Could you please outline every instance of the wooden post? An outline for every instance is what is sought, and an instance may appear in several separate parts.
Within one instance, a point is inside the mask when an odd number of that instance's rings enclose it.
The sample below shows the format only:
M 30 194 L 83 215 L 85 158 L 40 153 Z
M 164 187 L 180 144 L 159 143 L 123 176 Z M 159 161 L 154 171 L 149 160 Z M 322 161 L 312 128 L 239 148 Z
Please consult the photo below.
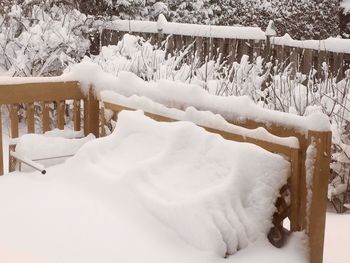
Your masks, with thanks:
M 87 98 L 85 99 L 84 100 L 84 133 L 86 137 L 89 133 L 95 134 L 94 135 L 99 138 L 99 102 L 96 98 L 92 87 L 90 87 L 89 93 Z
M 334 53 L 334 76 L 336 76 L 336 82 L 337 82 L 341 81 L 344 77 L 343 70 L 343 53 Z
M 3 152 L 2 135 L 2 117 L 1 104 L 0 106 L 0 175 L 1 177 L 4 173 Z
M 309 204 L 308 219 L 308 224 L 306 230 L 309 237 L 310 255 L 310 263 L 322 263 L 323 258 L 324 238 L 324 233 L 326 216 L 327 198 L 327 191 L 330 172 L 331 148 L 331 132 L 319 132 L 309 131 L 309 135 L 308 139 L 309 145 L 314 144 L 315 148 L 312 178 L 311 191 L 308 193 L 311 194 L 311 203 Z
M 290 228 L 291 231 L 300 231 L 301 227 L 299 221 L 300 198 L 299 192 L 300 186 L 300 177 L 301 171 L 299 154 L 299 150 L 297 149 L 291 149 L 290 157 L 291 167 L 291 183 L 290 187 L 291 193 L 291 202 L 290 223 L 291 223 Z

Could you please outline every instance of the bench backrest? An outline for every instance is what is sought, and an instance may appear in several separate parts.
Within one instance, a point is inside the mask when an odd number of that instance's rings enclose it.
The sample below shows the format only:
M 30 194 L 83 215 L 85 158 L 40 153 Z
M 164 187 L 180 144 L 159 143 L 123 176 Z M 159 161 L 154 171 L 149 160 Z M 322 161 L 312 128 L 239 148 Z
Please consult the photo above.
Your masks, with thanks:
M 300 145 L 299 149 L 265 141 L 207 127 L 203 127 L 210 132 L 216 133 L 230 140 L 253 143 L 271 152 L 282 154 L 287 157 L 291 164 L 291 176 L 286 188 L 291 193 L 291 202 L 288 207 L 275 215 L 278 223 L 288 216 L 291 223 L 290 231 L 296 231 L 305 230 L 309 237 L 310 255 L 310 263 L 321 263 L 323 256 L 323 246 L 325 222 L 325 214 L 327 202 L 326 197 L 329 173 L 331 137 L 331 133 L 313 131 L 301 132 L 295 129 L 285 127 L 277 122 L 269 125 L 249 120 L 244 121 L 232 119 L 227 121 L 240 126 L 248 128 L 263 127 L 276 136 L 285 137 L 293 136 L 298 138 Z M 57 112 L 57 120 L 55 126 L 60 129 L 64 129 L 65 121 L 65 100 L 73 100 L 74 129 L 78 132 L 83 124 L 85 134 L 92 133 L 97 137 L 104 136 L 104 108 L 117 112 L 124 110 L 131 110 L 123 106 L 99 101 L 95 98 L 92 87 L 89 94 L 82 94 L 79 82 L 57 82 L 12 84 L 0 85 L 0 105 L 9 105 L 11 128 L 11 137 L 16 138 L 19 134 L 18 130 L 19 118 L 18 110 L 21 103 L 27 112 L 27 130 L 29 134 L 35 132 L 34 103 L 40 103 L 42 111 L 41 122 L 43 132 L 50 129 L 49 109 L 48 104 L 53 101 Z M 163 116 L 146 112 L 144 113 L 158 121 L 176 121 L 176 120 Z M 0 175 L 3 175 L 3 152 L 0 150 Z M 0 125 L 0 149 L 2 149 L 2 125 Z M 81 115 L 81 108 L 85 111 Z M 9 169 L 13 169 L 12 163 Z M 2 122 L 0 113 L 0 124 Z M 83 122 L 80 121 L 83 115 Z

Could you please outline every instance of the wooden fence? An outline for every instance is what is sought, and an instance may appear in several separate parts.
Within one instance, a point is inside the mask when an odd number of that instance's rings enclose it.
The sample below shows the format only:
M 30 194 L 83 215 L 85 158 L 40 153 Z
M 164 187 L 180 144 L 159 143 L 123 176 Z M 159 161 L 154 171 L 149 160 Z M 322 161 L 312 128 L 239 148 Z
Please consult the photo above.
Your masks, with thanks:
M 122 38 L 124 34 L 128 33 L 142 36 L 153 44 L 164 45 L 168 54 L 173 54 L 180 50 L 182 50 L 192 44 L 190 51 L 191 55 L 197 55 L 202 63 L 211 59 L 226 60 L 229 66 L 235 61 L 240 62 L 243 55 L 248 55 L 251 62 L 258 56 L 262 57 L 267 61 L 271 62 L 276 65 L 279 72 L 289 67 L 291 71 L 291 77 L 295 78 L 297 72 L 307 75 L 311 74 L 314 79 L 323 79 L 327 77 L 324 73 L 323 62 L 328 65 L 327 73 L 338 81 L 344 78 L 346 70 L 349 69 L 350 61 L 350 53 L 332 51 L 332 46 L 329 42 L 327 46 L 322 43 L 329 40 L 320 40 L 317 48 L 311 48 L 307 41 L 304 48 L 303 41 L 297 41 L 299 44 L 293 46 L 292 44 L 283 44 L 281 38 L 270 37 L 262 38 L 261 33 L 257 32 L 258 36 L 250 39 L 245 39 L 239 38 L 234 35 L 230 37 L 225 34 L 221 34 L 226 37 L 209 37 L 208 34 L 192 32 L 196 35 L 190 35 L 187 33 L 181 33 L 181 30 L 165 31 L 160 27 L 157 30 L 156 25 L 151 25 L 145 28 L 126 26 L 127 23 L 135 23 L 138 25 L 137 21 L 119 21 L 124 23 L 114 26 L 108 26 L 92 38 L 91 53 L 98 54 L 100 50 L 101 46 L 116 45 Z M 317 74 L 313 75 L 313 70 L 317 70 Z M 188 24 L 180 24 L 187 28 Z
M 277 211 L 274 216 L 274 221 L 275 226 L 272 231 L 280 228 L 283 220 L 287 217 L 291 220 L 291 231 L 298 231 L 305 230 L 309 237 L 310 257 L 310 263 L 322 263 L 324 238 L 325 220 L 327 200 L 327 188 L 329 175 L 331 132 L 322 132 L 312 131 L 302 132 L 296 129 L 286 127 L 277 122 L 269 125 L 249 120 L 242 121 L 235 119 L 228 119 L 231 123 L 248 128 L 264 127 L 272 134 L 282 137 L 288 137 L 293 136 L 299 138 L 300 148 L 293 148 L 240 135 L 206 127 L 209 132 L 217 133 L 227 139 L 242 142 L 254 143 L 271 152 L 282 154 L 291 162 L 290 178 L 287 185 L 282 190 L 286 193 L 290 192 L 291 200 L 290 204 L 281 198 L 276 202 Z M 105 108 L 117 112 L 131 109 L 121 106 L 96 100 L 93 94 L 92 87 L 87 97 L 81 92 L 78 82 L 54 82 L 49 83 L 40 83 L 0 85 L 0 106 L 6 104 L 10 107 L 11 138 L 17 137 L 19 120 L 18 105 L 25 104 L 27 111 L 27 127 L 28 133 L 35 132 L 35 127 L 33 106 L 35 102 L 39 102 L 42 106 L 41 120 L 42 130 L 46 131 L 51 128 L 49 123 L 48 102 L 54 102 L 57 113 L 57 120 L 54 126 L 63 129 L 65 124 L 65 100 L 74 100 L 74 130 L 80 130 L 83 123 L 85 134 L 92 133 L 97 137 L 105 135 L 104 128 L 105 121 L 104 114 Z M 314 169 L 307 174 L 307 151 L 310 146 L 315 147 L 315 157 L 311 161 L 314 165 Z M 306 176 L 312 177 L 312 196 L 308 204 Z M 176 121 L 160 115 L 145 112 L 146 114 L 158 121 Z M 3 151 L 0 151 L 0 175 L 3 175 Z M 0 146 L 2 146 L 2 133 L 0 125 Z M 81 115 L 83 115 L 83 122 L 81 122 Z M 80 112 L 83 105 L 83 114 Z M 0 113 L 0 124 L 1 120 L 1 111 Z M 9 166 L 14 167 L 13 163 Z

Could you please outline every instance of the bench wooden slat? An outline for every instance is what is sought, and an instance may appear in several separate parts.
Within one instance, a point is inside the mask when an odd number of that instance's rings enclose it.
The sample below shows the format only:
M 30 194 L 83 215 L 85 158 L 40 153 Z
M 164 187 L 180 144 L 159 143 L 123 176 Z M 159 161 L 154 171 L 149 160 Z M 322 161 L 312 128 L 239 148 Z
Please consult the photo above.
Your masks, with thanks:
M 19 135 L 19 125 L 18 108 L 19 110 L 18 104 L 13 104 L 11 105 L 10 106 L 10 110 L 11 128 L 11 138 L 17 138 Z
M 6 104 L 31 103 L 39 101 L 57 101 L 61 100 L 74 99 L 83 99 L 84 96 L 80 89 L 79 83 L 76 81 L 72 81 L 68 82 L 30 83 L 20 84 L 0 85 L 0 104 Z
M 28 133 L 35 133 L 35 125 L 34 108 L 34 103 L 28 103 L 27 106 L 27 129 Z
M 76 131 L 80 131 L 81 127 L 81 113 L 80 104 L 80 100 L 74 100 L 73 107 L 73 113 L 74 129 Z
M 49 104 L 46 102 L 42 102 L 42 127 L 43 133 L 50 130 L 50 126 L 49 109 Z
M 64 129 L 65 121 L 65 101 L 57 101 L 57 128 L 62 130 Z

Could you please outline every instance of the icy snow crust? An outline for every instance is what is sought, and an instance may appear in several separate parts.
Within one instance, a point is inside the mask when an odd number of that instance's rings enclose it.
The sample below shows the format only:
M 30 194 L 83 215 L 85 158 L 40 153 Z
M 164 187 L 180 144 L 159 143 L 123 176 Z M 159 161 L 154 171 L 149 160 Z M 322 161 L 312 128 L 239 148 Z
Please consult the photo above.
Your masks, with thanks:
M 285 249 L 277 250 L 267 243 L 266 235 L 271 225 L 271 217 L 275 209 L 273 205 L 281 186 L 286 182 L 289 165 L 282 157 L 268 152 L 254 145 L 227 141 L 189 122 L 159 123 L 144 116 L 142 112 L 130 112 L 124 111 L 120 113 L 116 129 L 110 136 L 88 142 L 78 151 L 77 155 L 61 165 L 49 168 L 47 177 L 34 174 L 3 176 L 0 180 L 0 256 L 19 255 L 29 255 L 44 262 L 177 262 L 205 263 L 222 262 L 225 255 L 237 253 L 225 262 L 251 263 L 256 262 L 306 262 L 302 249 L 298 245 L 301 235 L 295 235 Z

